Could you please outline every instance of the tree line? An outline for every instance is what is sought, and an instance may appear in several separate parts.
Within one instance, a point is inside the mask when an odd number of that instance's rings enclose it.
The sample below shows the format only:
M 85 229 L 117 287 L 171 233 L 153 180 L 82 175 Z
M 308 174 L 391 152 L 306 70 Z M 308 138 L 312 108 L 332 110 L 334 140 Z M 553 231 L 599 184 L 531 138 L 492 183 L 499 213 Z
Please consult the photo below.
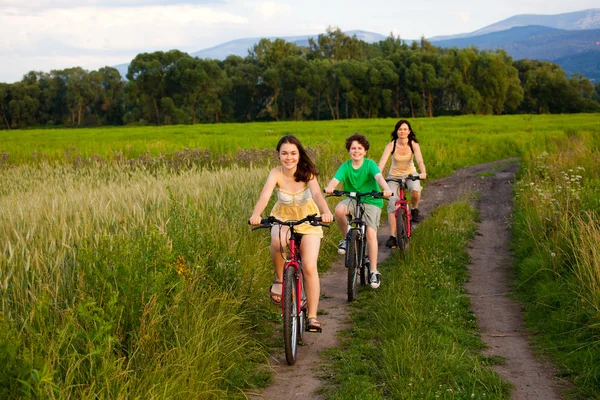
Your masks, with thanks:
M 410 44 L 392 35 L 381 42 L 370 44 L 345 34 L 338 28 L 329 28 L 326 33 L 308 41 L 308 47 L 280 40 L 263 39 L 251 49 L 246 57 L 231 55 L 222 61 L 196 58 L 177 50 L 139 54 L 130 63 L 125 81 L 116 68 L 105 67 L 95 71 L 88 71 L 78 67 L 44 72 L 31 71 L 14 84 L 0 83 L 0 126 L 5 129 L 39 126 L 91 126 L 137 124 L 182 124 L 284 120 L 320 120 L 354 118 L 406 117 L 475 114 L 600 112 L 600 83 L 595 85 L 582 75 L 567 76 L 559 66 L 553 63 L 526 59 L 515 61 L 504 51 L 481 51 L 476 48 L 439 48 L 424 39 Z

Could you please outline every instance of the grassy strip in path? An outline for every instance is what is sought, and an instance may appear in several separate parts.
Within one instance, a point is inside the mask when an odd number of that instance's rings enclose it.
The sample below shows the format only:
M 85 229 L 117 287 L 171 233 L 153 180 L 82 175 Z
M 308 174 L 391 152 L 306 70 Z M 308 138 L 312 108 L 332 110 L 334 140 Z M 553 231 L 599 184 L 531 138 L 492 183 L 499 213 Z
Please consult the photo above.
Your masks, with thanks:
M 476 320 L 470 309 L 469 299 L 462 287 L 467 277 L 468 255 L 465 251 L 468 241 L 474 236 L 476 213 L 465 201 L 437 209 L 414 233 L 409 256 L 405 259 L 397 253 L 380 266 L 382 285 L 377 291 L 366 289 L 359 294 L 359 299 L 352 307 L 353 328 L 344 335 L 341 348 L 329 350 L 326 356 L 332 364 L 332 371 L 327 371 L 331 384 L 325 390 L 329 399 L 346 399 L 350 398 L 373 399 L 387 398 L 402 399 L 426 398 L 467 399 L 502 399 L 510 397 L 510 386 L 486 366 L 495 361 L 480 354 L 483 345 L 476 332 Z

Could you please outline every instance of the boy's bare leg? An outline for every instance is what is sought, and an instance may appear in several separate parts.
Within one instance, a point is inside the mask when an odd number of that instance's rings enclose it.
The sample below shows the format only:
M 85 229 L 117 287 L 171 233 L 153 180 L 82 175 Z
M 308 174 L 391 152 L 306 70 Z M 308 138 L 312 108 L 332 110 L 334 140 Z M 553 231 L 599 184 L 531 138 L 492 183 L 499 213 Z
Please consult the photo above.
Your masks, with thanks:
M 372 228 L 367 226 L 366 233 L 368 246 L 368 250 L 370 263 L 370 271 L 373 272 L 377 271 L 377 261 L 378 251 L 377 232 Z
M 335 209 L 335 218 L 338 225 L 343 235 L 345 236 L 347 232 L 348 226 L 347 214 L 348 210 L 346 205 L 344 204 L 338 204 Z

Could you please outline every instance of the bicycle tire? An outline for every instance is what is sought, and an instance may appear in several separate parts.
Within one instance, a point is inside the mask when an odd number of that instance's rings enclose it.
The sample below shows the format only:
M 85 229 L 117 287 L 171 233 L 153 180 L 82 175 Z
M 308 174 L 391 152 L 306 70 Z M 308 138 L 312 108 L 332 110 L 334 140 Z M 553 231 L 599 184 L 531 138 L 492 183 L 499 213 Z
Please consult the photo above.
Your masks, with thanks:
M 407 226 L 408 222 L 406 214 L 402 208 L 399 208 L 396 217 L 396 231 L 397 247 L 400 251 L 404 253 L 408 251 L 409 245 L 409 240 Z
M 359 264 L 359 255 L 360 250 L 358 236 L 359 234 L 357 230 L 352 229 L 347 239 L 346 254 L 346 264 L 348 275 L 347 289 L 348 301 L 351 302 L 357 298 L 358 292 Z
M 368 249 L 367 245 L 363 243 L 362 255 L 361 268 L 360 281 L 361 285 L 365 286 L 370 284 L 369 277 L 370 279 L 370 259 L 368 263 L 367 264 Z
M 296 361 L 298 338 L 298 319 L 297 312 L 296 279 L 296 270 L 292 267 L 287 267 L 284 272 L 283 305 L 283 331 L 286 360 L 289 365 L 293 365 Z
M 307 328 L 307 303 L 305 294 L 303 277 L 301 273 L 299 273 L 300 285 L 301 289 L 300 298 L 302 302 L 303 306 L 301 308 L 300 314 L 298 317 L 298 344 L 303 344 L 304 334 Z

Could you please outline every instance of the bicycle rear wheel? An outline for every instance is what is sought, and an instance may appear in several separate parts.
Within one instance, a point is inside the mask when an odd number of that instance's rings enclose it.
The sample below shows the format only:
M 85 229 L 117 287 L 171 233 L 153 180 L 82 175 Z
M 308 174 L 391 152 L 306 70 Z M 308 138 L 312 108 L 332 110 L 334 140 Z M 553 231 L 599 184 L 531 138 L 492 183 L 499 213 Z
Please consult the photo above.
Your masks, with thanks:
M 409 240 L 407 227 L 408 225 L 408 220 L 404 210 L 400 207 L 396 216 L 396 221 L 397 233 L 396 237 L 397 241 L 397 247 L 403 252 L 407 252 L 409 247 Z
M 293 365 L 296 361 L 298 338 L 298 322 L 297 307 L 296 284 L 297 275 L 295 269 L 292 267 L 286 267 L 284 272 L 283 305 L 283 330 L 286 359 L 289 365 Z
M 348 301 L 351 302 L 357 298 L 358 292 L 359 268 L 360 246 L 358 238 L 359 232 L 353 228 L 350 232 L 347 238 L 346 253 L 346 264 L 348 275 L 347 289 Z

